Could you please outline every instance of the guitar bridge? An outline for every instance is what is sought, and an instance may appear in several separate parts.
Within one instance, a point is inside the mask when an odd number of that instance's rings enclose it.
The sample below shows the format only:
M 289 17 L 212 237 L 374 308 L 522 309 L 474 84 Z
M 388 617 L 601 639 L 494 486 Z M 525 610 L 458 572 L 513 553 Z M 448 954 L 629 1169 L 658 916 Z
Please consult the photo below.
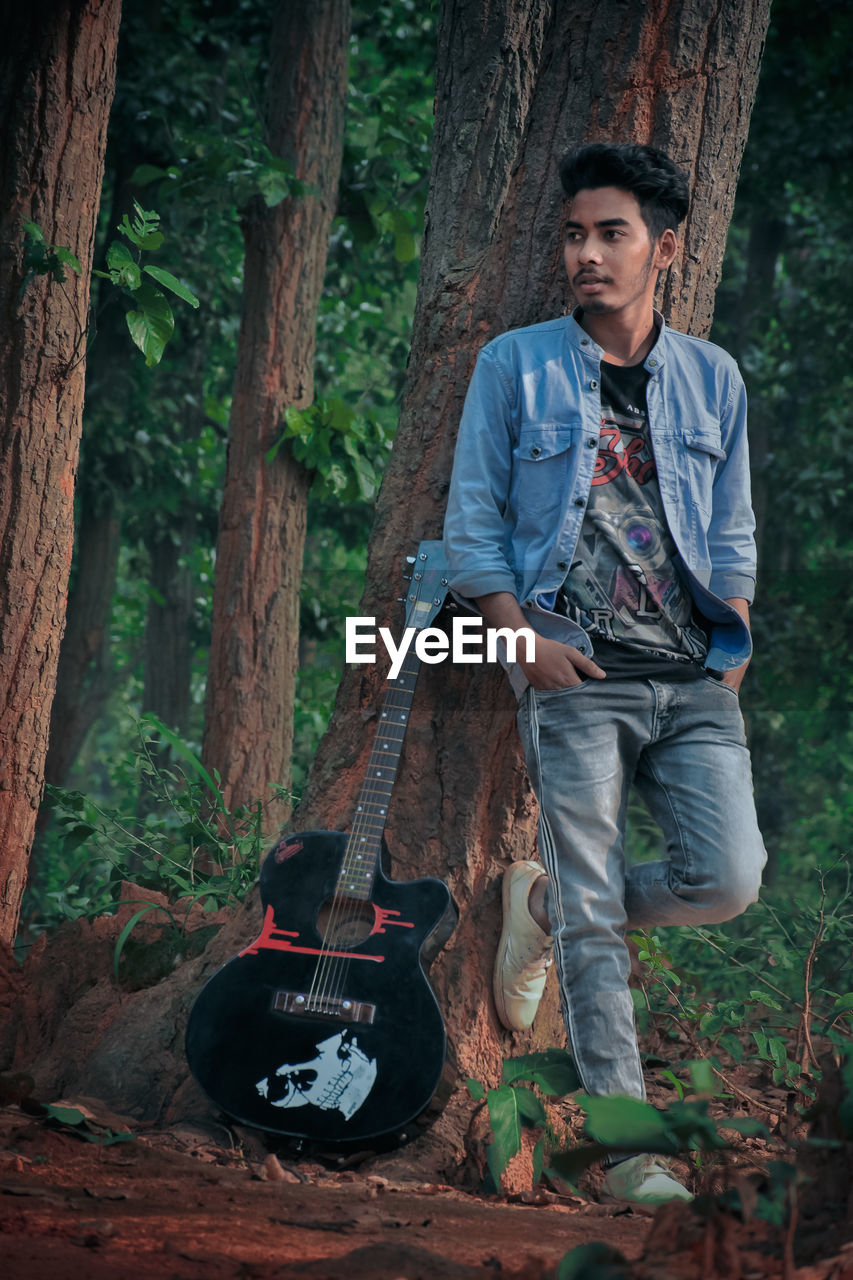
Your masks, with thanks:
M 359 1023 L 369 1025 L 374 1022 L 376 1008 L 374 1004 L 354 1000 L 344 997 L 312 997 L 301 992 L 279 991 L 275 995 L 273 1007 L 278 1012 L 316 1017 L 325 1017 L 338 1022 Z

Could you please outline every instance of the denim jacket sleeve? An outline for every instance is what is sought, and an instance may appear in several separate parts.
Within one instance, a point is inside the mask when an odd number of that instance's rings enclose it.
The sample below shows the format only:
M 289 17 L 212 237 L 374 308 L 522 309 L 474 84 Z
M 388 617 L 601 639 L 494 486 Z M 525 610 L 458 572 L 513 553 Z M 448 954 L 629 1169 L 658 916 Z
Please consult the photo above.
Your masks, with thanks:
M 721 417 L 721 434 L 725 460 L 718 468 L 714 483 L 714 498 L 708 534 L 708 546 L 712 568 L 709 586 L 711 591 L 721 599 L 742 598 L 752 602 L 755 586 L 755 548 L 754 535 L 755 521 L 751 504 L 749 462 L 746 427 L 747 411 L 746 391 L 740 373 L 735 369 L 728 403 Z
M 466 397 L 456 446 L 444 532 L 445 554 L 449 565 L 451 589 L 463 596 L 472 598 L 499 591 L 516 592 L 516 578 L 506 553 L 508 531 L 506 521 L 512 464 L 513 432 L 513 392 L 503 376 L 492 351 L 487 347 L 479 355 Z

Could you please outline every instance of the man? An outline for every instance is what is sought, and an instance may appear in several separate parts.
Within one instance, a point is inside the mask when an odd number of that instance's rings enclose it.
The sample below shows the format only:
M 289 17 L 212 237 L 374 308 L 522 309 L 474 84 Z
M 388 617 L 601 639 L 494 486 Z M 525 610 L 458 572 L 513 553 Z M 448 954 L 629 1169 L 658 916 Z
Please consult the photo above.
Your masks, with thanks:
M 669 158 L 649 146 L 590 144 L 564 156 L 559 173 L 569 204 L 564 266 L 578 305 L 571 316 L 503 334 L 482 349 L 469 389 L 459 433 L 444 531 L 453 591 L 474 602 L 491 626 L 536 630 L 535 658 L 507 665 L 519 702 L 518 725 L 540 807 L 539 848 L 542 863 L 515 862 L 503 879 L 504 926 L 495 969 L 495 996 L 500 1019 L 509 1029 L 525 1029 L 533 1020 L 554 950 L 569 1043 L 586 1092 L 645 1097 L 630 991 L 626 930 L 666 924 L 706 924 L 733 918 L 757 897 L 765 854 L 755 815 L 738 691 L 751 651 L 748 608 L 756 580 L 743 384 L 734 361 L 714 344 L 668 330 L 653 304 L 657 280 L 677 255 L 677 229 L 688 210 L 687 181 Z M 663 1163 L 645 1155 L 611 1162 L 604 1177 L 607 1195 L 639 1204 L 691 1197 Z M 668 859 L 625 868 L 623 841 L 628 788 L 635 783 L 665 835 Z

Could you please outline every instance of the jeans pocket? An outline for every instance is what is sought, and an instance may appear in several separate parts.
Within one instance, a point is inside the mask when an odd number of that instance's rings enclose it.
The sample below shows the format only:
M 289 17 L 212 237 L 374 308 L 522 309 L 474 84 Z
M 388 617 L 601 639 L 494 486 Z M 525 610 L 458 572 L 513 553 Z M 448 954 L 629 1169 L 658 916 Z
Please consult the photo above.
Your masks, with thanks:
M 576 685 L 565 686 L 557 689 L 549 689 L 541 690 L 533 689 L 533 695 L 537 701 L 551 701 L 565 696 L 574 694 L 594 683 L 593 678 L 586 678 Z
M 705 682 L 722 689 L 726 691 L 737 699 L 739 698 L 739 691 L 726 683 L 721 679 L 708 675 L 703 676 Z

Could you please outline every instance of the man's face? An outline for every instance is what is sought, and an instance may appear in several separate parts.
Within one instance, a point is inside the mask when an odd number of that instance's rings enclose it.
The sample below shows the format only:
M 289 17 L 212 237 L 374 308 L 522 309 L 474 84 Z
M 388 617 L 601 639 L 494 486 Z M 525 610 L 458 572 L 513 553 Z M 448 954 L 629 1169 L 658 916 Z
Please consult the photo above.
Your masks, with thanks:
M 617 313 L 637 304 L 640 310 L 652 305 L 659 270 L 669 265 L 675 255 L 676 241 L 673 231 L 664 232 L 656 244 L 652 244 L 636 197 L 627 191 L 613 187 L 580 190 L 572 199 L 564 252 L 566 270 L 575 295 L 585 314 L 598 315 Z

